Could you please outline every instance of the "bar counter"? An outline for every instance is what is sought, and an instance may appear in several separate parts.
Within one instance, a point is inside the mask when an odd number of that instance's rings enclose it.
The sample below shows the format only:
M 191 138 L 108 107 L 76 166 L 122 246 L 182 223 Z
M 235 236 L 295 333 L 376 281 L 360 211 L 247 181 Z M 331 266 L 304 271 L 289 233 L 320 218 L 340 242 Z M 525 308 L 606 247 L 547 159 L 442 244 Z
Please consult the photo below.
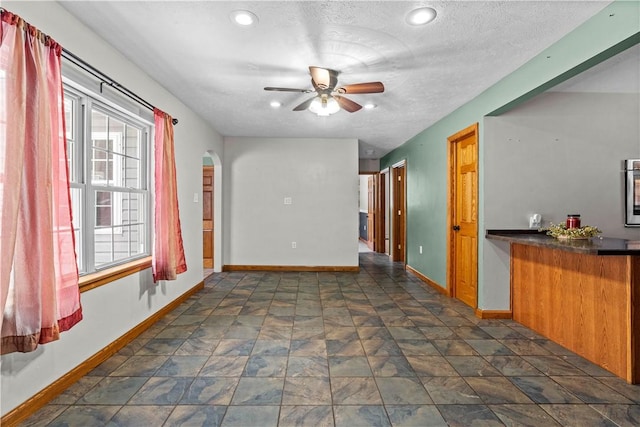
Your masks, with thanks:
M 536 230 L 486 230 L 486 239 L 510 242 L 511 308 L 513 319 L 606 369 L 633 384 L 640 382 L 640 242 L 630 240 L 598 237 L 587 240 L 559 240 Z

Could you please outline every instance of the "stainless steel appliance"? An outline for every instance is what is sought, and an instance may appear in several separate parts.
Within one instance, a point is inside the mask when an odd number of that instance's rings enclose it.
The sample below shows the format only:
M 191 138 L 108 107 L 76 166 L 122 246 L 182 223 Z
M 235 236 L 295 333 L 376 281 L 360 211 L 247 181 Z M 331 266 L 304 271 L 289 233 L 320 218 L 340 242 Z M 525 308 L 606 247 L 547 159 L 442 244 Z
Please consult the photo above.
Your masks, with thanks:
M 629 159 L 624 161 L 625 181 L 625 226 L 636 226 L 640 227 L 640 159 Z

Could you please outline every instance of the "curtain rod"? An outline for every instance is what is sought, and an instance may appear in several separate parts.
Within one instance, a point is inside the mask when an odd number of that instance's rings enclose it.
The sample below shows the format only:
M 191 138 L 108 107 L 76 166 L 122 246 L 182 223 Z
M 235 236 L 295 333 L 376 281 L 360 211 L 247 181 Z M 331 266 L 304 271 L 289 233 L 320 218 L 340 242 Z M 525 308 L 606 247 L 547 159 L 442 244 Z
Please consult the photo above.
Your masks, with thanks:
M 100 80 L 100 91 L 102 92 L 103 84 L 106 84 L 124 95 L 150 110 L 153 111 L 155 107 L 150 103 L 132 91 L 122 85 L 101 71 L 92 66 L 73 53 L 62 47 L 62 57 L 68 60 L 72 63 L 86 72 L 92 75 Z M 173 123 L 175 126 L 178 122 L 178 118 L 172 118 Z M 0 12 L 10 12 L 4 8 L 0 7 Z

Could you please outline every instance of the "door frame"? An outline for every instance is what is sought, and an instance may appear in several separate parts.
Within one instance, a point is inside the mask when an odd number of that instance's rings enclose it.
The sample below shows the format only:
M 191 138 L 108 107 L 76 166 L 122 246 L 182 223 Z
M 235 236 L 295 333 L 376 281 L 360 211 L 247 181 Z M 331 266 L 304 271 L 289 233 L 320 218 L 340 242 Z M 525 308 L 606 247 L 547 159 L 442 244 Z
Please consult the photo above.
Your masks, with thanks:
M 390 249 L 390 254 L 392 262 L 401 262 L 406 265 L 406 236 L 407 222 L 406 218 L 407 170 L 407 161 L 404 159 L 391 166 L 391 179 L 390 183 L 391 197 L 391 222 L 390 226 L 391 230 L 390 237 L 391 242 Z M 399 169 L 402 169 L 404 178 L 402 187 L 403 194 L 397 194 L 397 183 L 399 175 Z M 399 203 L 402 205 L 400 219 L 396 213 Z M 398 242 L 402 243 L 401 249 L 398 249 Z
M 475 134 L 476 140 L 476 151 L 479 147 L 479 136 L 478 132 L 479 126 L 477 122 L 469 126 L 452 135 L 447 138 L 447 168 L 448 172 L 447 181 L 447 276 L 446 291 L 449 296 L 456 298 L 456 247 L 455 242 L 457 236 L 452 227 L 457 223 L 455 210 L 456 202 L 456 143 L 470 135 Z M 476 192 L 475 197 L 478 202 L 478 176 L 476 173 L 476 181 L 475 186 Z M 477 273 L 478 266 L 477 261 L 475 267 Z M 478 249 L 476 245 L 476 261 Z M 476 209 L 476 223 L 478 221 Z M 477 307 L 477 294 L 476 296 L 476 309 Z

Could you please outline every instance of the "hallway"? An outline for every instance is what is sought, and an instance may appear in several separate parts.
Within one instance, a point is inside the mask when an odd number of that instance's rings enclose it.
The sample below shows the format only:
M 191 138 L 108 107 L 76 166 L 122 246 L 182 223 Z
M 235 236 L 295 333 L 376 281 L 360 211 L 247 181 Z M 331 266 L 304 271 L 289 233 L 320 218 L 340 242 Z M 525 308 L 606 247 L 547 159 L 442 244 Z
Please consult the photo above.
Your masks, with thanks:
M 360 253 L 360 273 L 297 273 L 251 272 L 215 273 L 207 279 L 204 290 L 195 295 L 34 415 L 23 425 L 36 426 L 261 426 L 471 426 L 528 425 L 623 426 L 640 425 L 640 387 L 633 386 L 510 320 L 479 320 L 468 307 L 434 291 L 385 256 L 374 253 Z

